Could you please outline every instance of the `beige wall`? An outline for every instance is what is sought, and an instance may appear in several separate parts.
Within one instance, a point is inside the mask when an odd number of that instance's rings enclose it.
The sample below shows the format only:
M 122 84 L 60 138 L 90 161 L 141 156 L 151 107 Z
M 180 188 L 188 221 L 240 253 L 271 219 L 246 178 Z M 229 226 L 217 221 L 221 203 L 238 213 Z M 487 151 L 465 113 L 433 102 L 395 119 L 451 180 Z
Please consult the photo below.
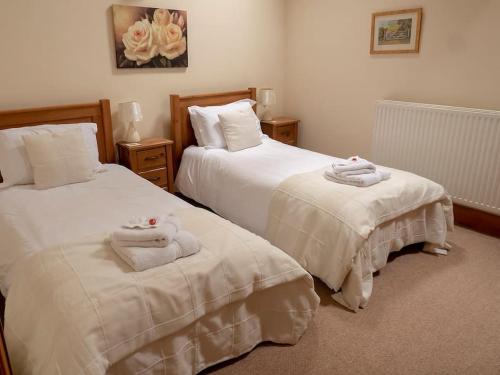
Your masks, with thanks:
M 374 106 L 376 99 L 394 99 L 500 109 L 500 0 L 355 0 L 151 0 L 147 1 L 93 0 L 18 0 L 2 3 L 0 29 L 2 48 L 0 64 L 0 109 L 6 109 L 90 101 L 106 97 L 112 100 L 115 129 L 119 126 L 115 106 L 121 101 L 136 99 L 142 104 L 145 119 L 139 128 L 143 136 L 169 136 L 169 93 L 186 94 L 235 89 L 251 86 L 276 88 L 279 101 L 273 112 L 299 117 L 302 121 L 300 144 L 313 150 L 344 156 L 357 153 L 369 156 Z M 110 7 L 113 3 L 121 4 L 176 7 L 188 10 L 190 67 L 186 69 L 160 70 L 117 70 L 115 66 Z M 416 7 L 424 7 L 421 53 L 417 55 L 369 56 L 370 16 L 375 11 Z
M 370 156 L 374 104 L 377 99 L 391 99 L 495 109 L 500 109 L 500 1 L 496 0 L 317 0 L 286 0 L 286 112 L 302 120 L 300 142 L 302 146 L 322 152 L 344 156 L 358 154 Z M 420 55 L 369 56 L 371 12 L 420 7 L 424 8 Z
M 139 129 L 143 136 L 161 136 L 169 134 L 169 93 L 186 94 L 267 86 L 275 87 L 281 97 L 284 84 L 284 0 L 153 0 L 143 1 L 97 0 L 16 0 L 2 2 L 0 9 L 1 56 L 0 61 L 0 109 L 7 109 L 93 101 L 100 98 L 110 98 L 115 112 L 117 103 L 123 100 L 136 99 L 142 104 L 145 118 Z M 112 3 L 185 9 L 188 13 L 189 53 L 189 68 L 168 70 L 116 70 L 110 8 Z M 115 129 L 119 121 L 114 121 Z

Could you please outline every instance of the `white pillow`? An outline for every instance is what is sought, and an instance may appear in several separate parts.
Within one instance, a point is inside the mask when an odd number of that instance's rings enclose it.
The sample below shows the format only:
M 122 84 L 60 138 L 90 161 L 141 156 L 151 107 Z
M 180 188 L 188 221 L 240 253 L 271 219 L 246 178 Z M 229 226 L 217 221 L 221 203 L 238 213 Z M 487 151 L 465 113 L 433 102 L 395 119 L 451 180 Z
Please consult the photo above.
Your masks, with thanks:
M 5 186 L 28 184 L 32 184 L 34 182 L 32 169 L 28 159 L 23 139 L 25 135 L 57 133 L 64 132 L 68 130 L 78 128 L 82 130 L 85 141 L 86 147 L 96 171 L 100 171 L 103 167 L 99 160 L 98 148 L 96 139 L 97 125 L 93 123 L 83 123 L 79 124 L 47 125 L 33 126 L 0 130 L 0 170 Z
M 223 132 L 227 145 L 229 151 L 233 152 L 256 146 L 262 144 L 261 135 L 257 129 L 256 124 L 255 114 L 251 108 L 249 109 L 242 109 L 224 112 L 218 115 Z
M 25 135 L 23 138 L 26 150 L 33 172 L 35 186 L 40 189 L 45 189 L 75 183 L 88 181 L 94 178 L 94 166 L 89 154 L 82 129 L 78 128 L 62 132 Z
M 243 99 L 243 100 L 220 106 L 210 106 L 206 107 L 192 106 L 187 108 L 190 115 L 192 126 L 199 146 L 202 146 L 214 148 L 226 148 L 226 142 L 220 126 L 218 115 L 221 113 L 229 111 L 248 108 L 252 110 L 252 106 L 256 104 L 256 102 L 250 99 Z M 258 131 L 261 133 L 259 121 L 258 126 Z

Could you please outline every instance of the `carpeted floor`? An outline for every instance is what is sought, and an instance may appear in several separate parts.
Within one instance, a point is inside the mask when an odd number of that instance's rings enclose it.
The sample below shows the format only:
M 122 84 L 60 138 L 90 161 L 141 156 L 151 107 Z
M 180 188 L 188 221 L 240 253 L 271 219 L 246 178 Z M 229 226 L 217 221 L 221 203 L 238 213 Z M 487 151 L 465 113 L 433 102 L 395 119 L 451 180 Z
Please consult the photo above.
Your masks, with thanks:
M 453 249 L 448 256 L 437 257 L 410 249 L 400 256 L 394 257 L 375 279 L 374 290 L 369 307 L 356 314 L 347 311 L 333 302 L 325 285 L 316 279 L 316 289 L 321 298 L 321 304 L 313 323 L 296 346 L 262 345 L 240 359 L 212 368 L 209 372 L 217 375 L 232 374 L 472 374 L 500 374 L 500 240 L 461 228 L 457 228 L 449 237 Z

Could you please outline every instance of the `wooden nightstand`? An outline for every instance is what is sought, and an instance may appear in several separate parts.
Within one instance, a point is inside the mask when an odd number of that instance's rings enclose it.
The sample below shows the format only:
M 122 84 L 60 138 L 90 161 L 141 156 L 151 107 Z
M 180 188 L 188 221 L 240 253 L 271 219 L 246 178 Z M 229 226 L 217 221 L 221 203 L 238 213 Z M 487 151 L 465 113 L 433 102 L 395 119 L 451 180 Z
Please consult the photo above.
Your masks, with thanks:
M 267 135 L 271 138 L 278 141 L 291 145 L 296 146 L 297 144 L 298 132 L 298 128 L 299 120 L 283 117 L 279 117 L 269 121 L 263 120 L 261 122 L 261 126 L 263 133 Z
M 172 151 L 173 145 L 173 141 L 165 139 L 145 139 L 137 143 L 118 142 L 119 160 L 120 164 L 130 169 L 135 173 L 162 188 L 172 193 L 174 192 L 173 171 L 173 156 Z

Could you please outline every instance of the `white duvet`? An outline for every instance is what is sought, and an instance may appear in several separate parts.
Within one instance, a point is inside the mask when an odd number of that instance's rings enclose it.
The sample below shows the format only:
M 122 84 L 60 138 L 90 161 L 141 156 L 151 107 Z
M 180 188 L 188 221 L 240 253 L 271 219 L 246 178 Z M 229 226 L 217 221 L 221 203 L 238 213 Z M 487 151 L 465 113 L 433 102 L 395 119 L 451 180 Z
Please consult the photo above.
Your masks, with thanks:
M 77 239 L 83 239 L 113 230 L 120 223 L 127 222 L 132 216 L 146 216 L 156 212 L 170 211 L 190 206 L 189 204 L 170 194 L 165 194 L 163 190 L 140 178 L 119 165 L 107 165 L 108 171 L 97 175 L 96 179 L 89 182 L 63 186 L 45 190 L 38 190 L 32 185 L 21 185 L 0 190 L 0 284 L 2 292 L 6 297 L 9 284 L 9 272 L 19 260 L 30 254 L 64 243 L 69 243 Z
M 195 208 L 119 166 L 108 166 L 109 171 L 98 175 L 95 181 L 38 192 L 29 186 L 9 188 L 0 192 L 0 209 L 2 285 L 6 293 L 5 334 L 12 363 L 16 373 L 57 374 L 196 373 L 211 365 L 247 352 L 261 341 L 295 344 L 307 327 L 320 301 L 314 291 L 312 279 L 297 262 L 261 238 L 205 210 Z M 199 238 L 203 246 L 200 253 L 154 269 L 136 273 L 114 253 L 109 244 L 110 230 L 131 217 L 171 212 L 180 217 L 183 227 Z
M 267 227 L 268 211 L 273 191 L 279 184 L 292 175 L 313 171 L 332 164 L 336 160 L 340 159 L 283 144 L 265 137 L 261 145 L 236 152 L 230 152 L 226 149 L 208 149 L 201 147 L 191 146 L 185 150 L 176 180 L 176 185 L 181 193 L 210 208 L 220 215 L 245 228 L 261 236 L 265 236 Z

